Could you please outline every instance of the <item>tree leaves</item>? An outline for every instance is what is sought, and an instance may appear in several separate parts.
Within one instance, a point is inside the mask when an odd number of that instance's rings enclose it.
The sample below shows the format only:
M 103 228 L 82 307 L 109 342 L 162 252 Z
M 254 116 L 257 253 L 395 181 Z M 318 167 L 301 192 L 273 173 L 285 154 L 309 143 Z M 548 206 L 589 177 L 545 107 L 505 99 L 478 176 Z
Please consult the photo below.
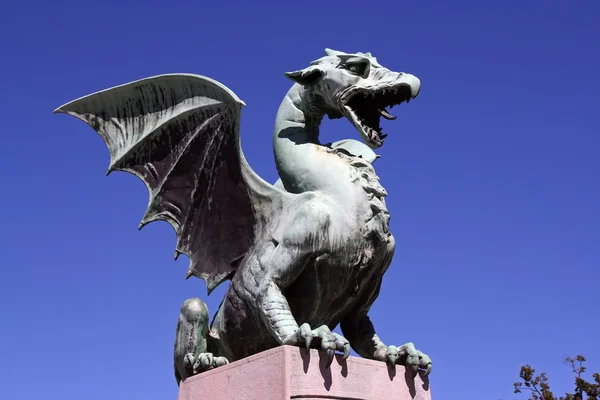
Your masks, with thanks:
M 567 365 L 570 366 L 572 371 L 575 375 L 575 391 L 572 393 L 566 393 L 564 397 L 555 397 L 550 388 L 545 371 L 536 376 L 534 368 L 527 364 L 521 367 L 519 375 L 522 381 L 514 383 L 514 393 L 522 393 L 522 389 L 530 392 L 530 396 L 527 400 L 600 400 L 600 373 L 593 373 L 593 382 L 586 381 L 582 376 L 585 372 L 586 368 L 584 364 L 586 360 L 584 356 L 578 355 L 575 358 L 568 357 L 564 360 Z

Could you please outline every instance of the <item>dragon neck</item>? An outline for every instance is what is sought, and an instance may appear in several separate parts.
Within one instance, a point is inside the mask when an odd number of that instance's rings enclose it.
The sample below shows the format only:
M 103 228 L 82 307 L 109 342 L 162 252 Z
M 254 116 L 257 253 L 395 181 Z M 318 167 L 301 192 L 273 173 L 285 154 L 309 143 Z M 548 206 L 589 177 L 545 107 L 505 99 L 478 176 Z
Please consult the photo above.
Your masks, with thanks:
M 295 84 L 288 92 L 281 103 L 277 113 L 273 140 L 275 163 L 282 183 L 288 192 L 297 193 L 317 189 L 313 186 L 319 184 L 314 180 L 316 172 L 314 161 L 320 152 L 319 129 L 322 117 L 315 112 L 311 113 L 307 109 L 307 104 L 304 99 L 306 93 L 302 86 Z
M 364 238 L 375 237 L 380 241 L 388 241 L 390 236 L 389 229 L 389 216 L 384 199 L 387 193 L 381 185 L 372 165 L 364 159 L 321 145 L 319 141 L 319 126 L 324 116 L 313 109 L 305 98 L 306 93 L 302 87 L 296 84 L 287 93 L 278 110 L 274 133 L 274 150 L 276 165 L 283 186 L 289 193 L 300 193 L 310 191 L 318 191 L 330 195 L 349 212 L 364 221 Z
M 350 167 L 348 163 L 338 156 L 328 147 L 321 144 L 319 140 L 319 128 L 324 115 L 311 105 L 306 91 L 301 85 L 295 84 L 288 92 L 280 105 L 276 118 L 273 143 L 276 166 L 281 182 L 287 191 L 293 193 L 300 193 L 308 191 L 321 191 L 340 198 L 347 197 L 352 185 L 349 179 L 344 179 L 348 174 Z
M 319 126 L 324 116 L 313 109 L 305 98 L 306 94 L 303 88 L 296 84 L 287 93 L 278 110 L 274 133 L 274 150 L 276 165 L 282 184 L 287 192 L 294 193 L 317 191 L 327 194 L 336 199 L 339 204 L 343 204 L 344 208 L 355 215 L 364 218 L 365 238 L 374 235 L 381 241 L 387 241 L 390 235 L 388 228 L 389 215 L 384 200 L 387 193 L 381 185 L 372 165 L 364 159 L 321 145 L 319 141 Z

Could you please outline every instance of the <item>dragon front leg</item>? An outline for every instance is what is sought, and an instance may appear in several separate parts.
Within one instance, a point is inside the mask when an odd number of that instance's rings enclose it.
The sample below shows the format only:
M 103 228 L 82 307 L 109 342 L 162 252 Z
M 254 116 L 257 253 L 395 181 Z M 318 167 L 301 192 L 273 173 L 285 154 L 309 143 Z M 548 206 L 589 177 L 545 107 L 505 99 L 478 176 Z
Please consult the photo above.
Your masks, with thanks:
M 413 344 L 409 342 L 401 346 L 388 346 L 384 344 L 376 333 L 368 314 L 370 308 L 378 296 L 381 286 L 382 274 L 378 282 L 374 282 L 370 291 L 365 292 L 358 303 L 358 307 L 341 321 L 340 326 L 344 336 L 348 338 L 353 349 L 361 356 L 365 358 L 386 362 L 393 365 L 398 364 L 404 365 L 407 369 L 416 375 L 419 370 L 423 370 L 425 375 L 430 374 L 432 367 L 431 359 L 425 354 L 417 350 Z M 381 261 L 382 271 L 385 272 L 391 263 L 395 247 L 395 241 L 392 235 L 389 240 L 385 258 Z
M 257 308 L 272 336 L 282 345 L 291 345 L 308 348 L 317 347 L 326 352 L 328 356 L 327 367 L 331 364 L 336 350 L 342 352 L 346 359 L 350 353 L 350 343 L 339 334 L 332 333 L 328 326 L 323 325 L 313 329 L 306 323 L 299 325 L 292 313 L 289 304 L 282 291 L 286 287 L 292 283 L 301 273 L 307 264 L 306 259 L 314 257 L 313 262 L 318 262 L 319 256 L 326 257 L 327 251 L 327 245 L 326 241 L 310 240 L 316 237 L 328 237 L 327 230 L 331 225 L 329 220 L 331 213 L 323 203 L 315 202 L 308 204 L 298 212 L 294 220 L 286 231 L 282 241 L 276 244 L 272 252 L 266 252 L 260 262 L 262 271 L 266 271 L 266 275 L 259 286 L 257 295 L 258 301 Z
M 305 348 L 309 350 L 311 346 L 319 348 L 327 353 L 328 359 L 326 366 L 330 367 L 336 350 L 344 353 L 342 358 L 346 359 L 350 353 L 350 342 L 337 333 L 332 333 L 328 326 L 322 325 L 313 330 L 308 323 L 298 324 L 291 311 L 286 298 L 282 293 L 281 289 L 277 283 L 270 281 L 265 289 L 261 309 L 268 328 L 281 345 L 291 345 Z
M 183 303 L 178 321 L 176 335 L 174 354 L 174 361 L 175 373 L 177 384 L 189 377 L 213 368 L 228 364 L 228 360 L 223 357 L 218 357 L 207 351 L 207 336 L 209 329 L 209 315 L 207 306 L 200 298 L 192 298 L 187 300 Z
M 398 364 L 403 365 L 415 375 L 422 369 L 425 376 L 431 372 L 432 366 L 432 362 L 429 356 L 416 349 L 414 345 L 410 342 L 400 346 L 386 346 L 380 339 L 376 333 L 370 318 L 365 314 L 360 314 L 347 317 L 341 323 L 341 328 L 343 333 L 349 340 L 353 349 L 360 355 L 365 358 L 386 362 L 393 365 Z
M 380 339 L 376 333 L 372 323 L 367 315 L 348 318 L 342 321 L 341 326 L 342 331 L 349 340 L 354 350 L 360 355 L 365 358 L 386 362 L 392 364 L 402 364 L 416 375 L 419 370 L 424 370 L 424 375 L 428 375 L 431 371 L 432 365 L 431 359 L 425 354 L 416 349 L 414 345 L 410 342 L 400 346 L 386 346 Z

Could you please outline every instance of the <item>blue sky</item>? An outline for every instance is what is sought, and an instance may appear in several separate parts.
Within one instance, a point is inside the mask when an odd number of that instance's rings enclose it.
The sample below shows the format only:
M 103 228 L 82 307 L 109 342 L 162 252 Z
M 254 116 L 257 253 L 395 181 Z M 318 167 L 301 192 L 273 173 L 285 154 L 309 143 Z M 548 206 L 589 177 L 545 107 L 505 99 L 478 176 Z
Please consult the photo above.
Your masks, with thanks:
M 435 400 L 513 399 L 511 387 L 523 362 L 547 371 L 557 393 L 571 389 L 571 377 L 561 358 L 581 352 L 590 359 L 589 369 L 600 370 L 600 324 L 597 314 L 600 255 L 600 139 L 598 53 L 600 2 L 592 1 L 416 2 L 209 2 L 141 2 L 19 1 L 4 5 L 0 14 L 0 115 L 2 123 L 3 166 L 0 170 L 2 219 L 0 262 L 0 397 L 9 399 L 175 399 L 177 391 L 172 369 L 173 339 L 180 305 L 187 297 L 207 295 L 202 280 L 184 280 L 188 260 L 171 261 L 176 237 L 167 223 L 157 223 L 136 231 L 148 198 L 143 184 L 131 175 L 117 173 L 105 178 L 109 155 L 99 136 L 77 119 L 51 114 L 54 108 L 81 95 L 155 74 L 184 71 L 209 76 L 227 85 L 247 103 L 242 119 L 242 141 L 249 163 L 267 180 L 276 181 L 271 142 L 275 112 L 290 84 L 282 72 L 302 68 L 330 47 L 348 52 L 370 51 L 389 68 L 417 75 L 423 83 L 419 99 L 397 109 L 398 120 L 385 125 L 389 137 L 375 166 L 387 191 L 398 248 L 371 316 L 383 340 L 391 345 L 411 341 L 433 358 L 432 391 Z M 359 137 L 346 120 L 325 121 L 322 137 L 332 140 Z M 223 285 L 206 300 L 214 313 L 224 291 Z

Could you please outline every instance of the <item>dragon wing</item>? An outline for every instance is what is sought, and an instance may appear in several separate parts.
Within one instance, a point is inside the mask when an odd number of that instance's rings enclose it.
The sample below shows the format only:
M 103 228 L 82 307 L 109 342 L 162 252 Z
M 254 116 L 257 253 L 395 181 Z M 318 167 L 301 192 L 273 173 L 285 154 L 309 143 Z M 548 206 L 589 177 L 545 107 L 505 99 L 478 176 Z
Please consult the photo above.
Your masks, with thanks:
M 266 215 L 272 215 L 283 208 L 283 198 L 289 195 L 262 180 L 247 163 L 241 150 L 239 135 L 241 109 L 245 104 L 228 88 L 216 81 L 202 76 L 187 74 L 166 74 L 140 80 L 88 95 L 59 107 L 55 112 L 65 113 L 76 117 L 89 124 L 104 140 L 110 152 L 110 164 L 107 174 L 115 170 L 126 171 L 138 176 L 146 185 L 149 191 L 149 203 L 139 228 L 156 220 L 165 220 L 175 228 L 177 236 L 175 259 L 182 253 L 191 258 L 187 277 L 195 276 L 205 280 L 209 293 L 223 281 L 231 278 L 264 227 Z

